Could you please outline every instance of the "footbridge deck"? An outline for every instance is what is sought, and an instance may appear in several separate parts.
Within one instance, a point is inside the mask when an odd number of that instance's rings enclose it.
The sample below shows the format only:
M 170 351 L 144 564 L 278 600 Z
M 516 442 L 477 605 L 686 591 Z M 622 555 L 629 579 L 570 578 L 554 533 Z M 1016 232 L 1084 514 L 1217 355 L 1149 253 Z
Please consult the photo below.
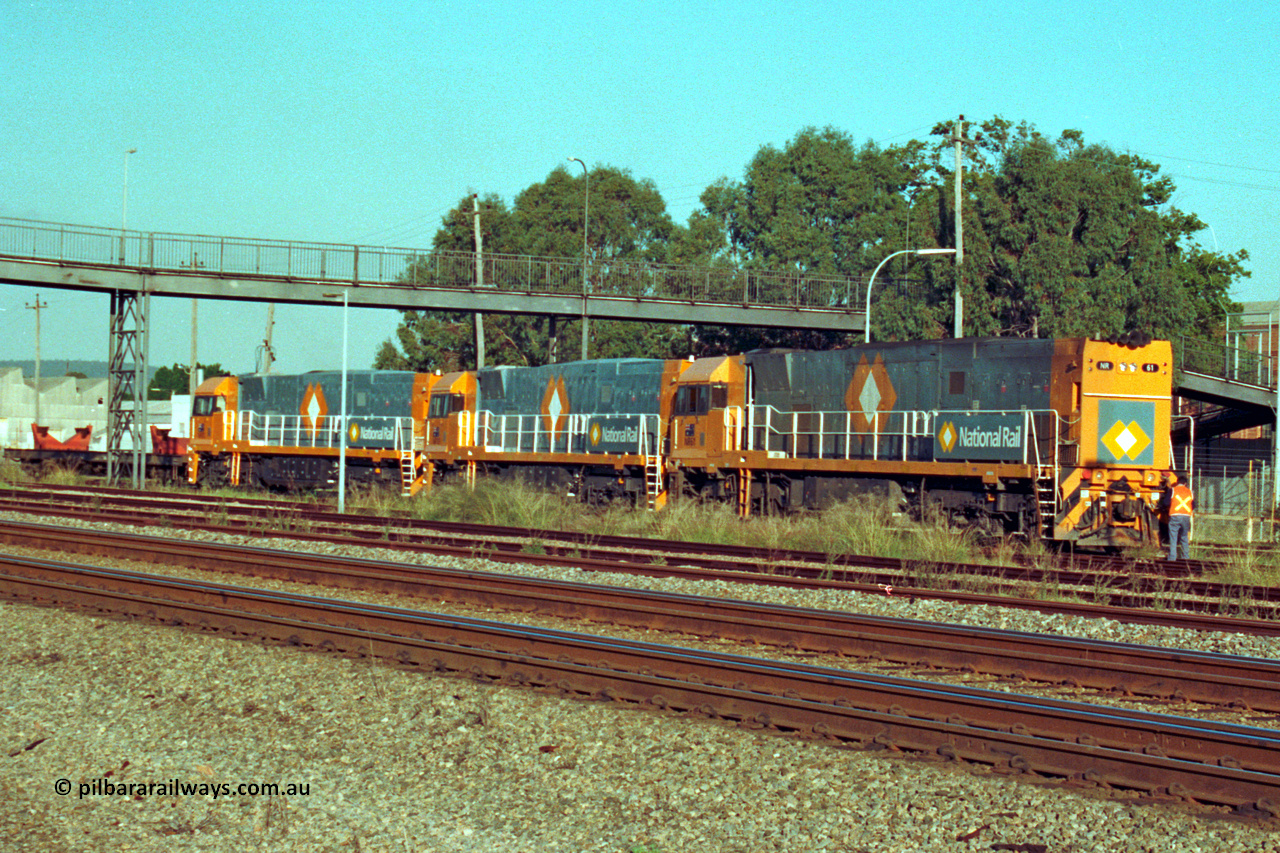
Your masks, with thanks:
M 611 261 L 590 261 L 575 259 L 484 254 L 478 264 L 475 253 L 143 232 L 0 218 L 0 282 L 70 289 L 139 293 L 148 295 L 331 305 L 325 294 L 344 289 L 352 306 L 565 316 L 657 322 L 786 327 L 854 332 L 863 330 L 864 278 Z

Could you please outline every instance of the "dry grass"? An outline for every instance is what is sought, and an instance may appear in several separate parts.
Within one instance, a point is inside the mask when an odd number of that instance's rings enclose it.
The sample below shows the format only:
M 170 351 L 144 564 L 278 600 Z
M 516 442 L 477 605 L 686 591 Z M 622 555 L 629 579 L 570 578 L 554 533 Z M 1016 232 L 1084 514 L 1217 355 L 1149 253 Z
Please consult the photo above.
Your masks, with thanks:
M 820 552 L 832 558 L 847 553 L 900 558 L 927 565 L 955 562 L 1010 560 L 1020 549 L 1010 544 L 984 555 L 972 533 L 949 528 L 942 519 L 913 522 L 876 499 L 857 499 L 836 505 L 826 510 L 743 520 L 728 505 L 675 501 L 659 512 L 646 512 L 620 506 L 597 509 L 517 482 L 482 480 L 472 490 L 461 484 L 439 486 L 414 498 L 410 504 L 413 517 L 429 520 L 458 520 L 517 527 L 528 530 L 553 529 L 600 535 L 638 536 L 717 544 L 740 544 L 773 551 L 798 550 Z
M 1280 554 L 1275 551 L 1263 550 L 1250 544 L 1244 550 L 1230 553 L 1225 561 L 1225 567 L 1211 579 L 1220 583 L 1235 586 L 1280 586 Z
M 30 478 L 26 475 L 21 466 L 17 461 L 0 457 L 0 483 L 11 484 L 16 484 L 29 482 Z

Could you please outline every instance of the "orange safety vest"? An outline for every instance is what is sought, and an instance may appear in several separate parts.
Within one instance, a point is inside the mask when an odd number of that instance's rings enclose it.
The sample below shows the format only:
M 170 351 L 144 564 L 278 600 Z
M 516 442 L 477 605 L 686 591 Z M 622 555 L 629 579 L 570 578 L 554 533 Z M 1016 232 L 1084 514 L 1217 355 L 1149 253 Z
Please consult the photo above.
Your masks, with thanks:
M 1183 484 L 1179 484 L 1174 486 L 1171 492 L 1170 507 L 1170 516 L 1191 516 L 1193 507 L 1193 496 L 1191 490 Z

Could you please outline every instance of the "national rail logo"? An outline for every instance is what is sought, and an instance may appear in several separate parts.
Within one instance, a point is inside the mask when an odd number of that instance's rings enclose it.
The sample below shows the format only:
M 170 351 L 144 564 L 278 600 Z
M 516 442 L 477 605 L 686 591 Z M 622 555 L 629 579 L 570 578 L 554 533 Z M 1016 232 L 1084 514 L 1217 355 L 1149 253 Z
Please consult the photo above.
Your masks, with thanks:
M 1126 459 L 1137 461 L 1142 452 L 1152 443 L 1150 438 L 1135 419 L 1126 424 L 1118 419 L 1101 438 L 1102 445 L 1114 456 L 1116 461 L 1122 461 Z
M 951 453 L 955 446 L 958 438 L 958 432 L 955 426 L 952 422 L 948 421 L 943 423 L 937 437 L 939 444 L 945 453 Z

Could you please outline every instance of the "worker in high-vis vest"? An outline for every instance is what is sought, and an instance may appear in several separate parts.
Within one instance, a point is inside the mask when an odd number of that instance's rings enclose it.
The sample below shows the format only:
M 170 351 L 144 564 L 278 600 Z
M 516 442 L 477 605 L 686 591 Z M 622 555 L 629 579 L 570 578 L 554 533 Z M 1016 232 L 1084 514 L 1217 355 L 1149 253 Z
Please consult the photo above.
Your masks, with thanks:
M 1170 489 L 1168 499 L 1169 560 L 1178 560 L 1180 551 L 1183 559 L 1189 559 L 1189 544 L 1194 502 L 1192 491 L 1186 484 L 1179 481 L 1177 475 L 1171 474 L 1169 480 Z

